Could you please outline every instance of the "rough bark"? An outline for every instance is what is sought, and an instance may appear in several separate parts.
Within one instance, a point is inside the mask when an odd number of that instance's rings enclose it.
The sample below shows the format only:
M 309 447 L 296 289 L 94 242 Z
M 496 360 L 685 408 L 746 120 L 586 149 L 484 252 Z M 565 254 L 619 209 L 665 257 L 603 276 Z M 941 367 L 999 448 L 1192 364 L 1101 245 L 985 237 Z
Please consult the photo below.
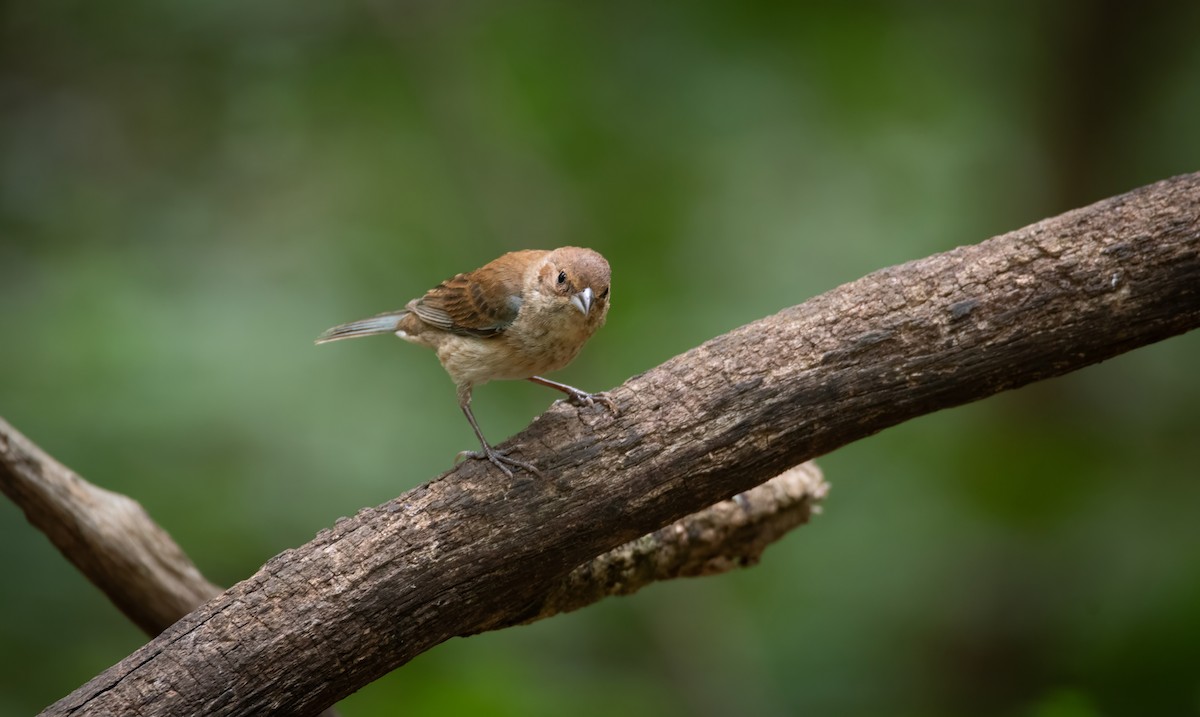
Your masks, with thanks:
M 972 246 L 876 272 L 802 304 L 720 336 L 625 383 L 610 393 L 622 410 L 618 416 L 558 404 L 507 443 L 523 458 L 537 463 L 547 479 L 505 478 L 481 462 L 470 462 L 377 508 L 366 509 L 271 560 L 259 572 L 190 614 L 139 650 L 48 709 L 46 714 L 312 714 L 448 638 L 517 622 L 537 615 L 549 586 L 592 557 L 755 485 L 796 464 L 913 417 L 1077 369 L 1200 324 L 1200 174 L 1167 180 Z
M 96 487 L 51 457 L 0 417 L 0 492 L 4 492 L 76 567 L 151 638 L 223 590 L 206 580 L 163 528 L 159 527 L 132 498 Z M 685 577 L 713 575 L 757 563 L 766 547 L 810 519 L 829 490 L 822 473 L 813 461 L 790 469 L 759 486 L 682 519 L 580 565 L 547 592 L 537 614 L 526 623 L 583 607 L 608 596 L 631 594 L 653 582 Z
M 134 623 L 151 638 L 223 590 L 206 579 L 172 539 L 132 498 L 97 487 L 54 459 L 0 417 L 0 490 L 24 511 L 31 524 L 43 531 L 55 546 Z M 829 490 L 820 470 L 813 461 L 793 468 L 755 488 L 679 520 L 669 526 L 614 549 L 575 569 L 547 593 L 538 613 L 525 623 L 575 610 L 609 596 L 631 594 L 654 582 L 684 577 L 712 575 L 757 563 L 766 547 L 810 519 Z M 337 717 L 338 712 L 332 708 L 324 710 L 321 717 Z
M 609 596 L 629 595 L 652 583 L 677 578 L 713 575 L 756 564 L 766 547 L 820 512 L 820 503 L 829 491 L 821 470 L 811 461 L 787 470 L 767 482 L 623 545 L 577 567 L 543 594 L 534 614 L 522 620 L 523 624 L 579 609 Z

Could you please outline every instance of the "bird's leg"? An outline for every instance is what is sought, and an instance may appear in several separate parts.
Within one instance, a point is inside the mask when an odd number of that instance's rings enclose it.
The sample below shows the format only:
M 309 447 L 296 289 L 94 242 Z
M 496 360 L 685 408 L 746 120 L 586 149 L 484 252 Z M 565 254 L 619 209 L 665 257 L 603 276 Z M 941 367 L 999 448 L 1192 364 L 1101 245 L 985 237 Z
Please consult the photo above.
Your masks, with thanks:
M 525 470 L 541 478 L 545 476 L 532 464 L 508 457 L 505 452 L 492 447 L 485 438 L 470 408 L 471 388 L 459 389 L 459 403 L 482 447 L 482 451 L 462 451 L 457 455 L 456 460 L 464 458 L 481 459 L 487 459 L 509 477 L 513 477 L 512 467 Z
M 546 379 L 539 376 L 533 376 L 528 379 L 529 381 L 561 391 L 567 395 L 567 400 L 574 405 L 582 407 L 590 407 L 600 402 L 614 414 L 619 413 L 616 403 L 604 393 L 589 393 L 565 384 Z

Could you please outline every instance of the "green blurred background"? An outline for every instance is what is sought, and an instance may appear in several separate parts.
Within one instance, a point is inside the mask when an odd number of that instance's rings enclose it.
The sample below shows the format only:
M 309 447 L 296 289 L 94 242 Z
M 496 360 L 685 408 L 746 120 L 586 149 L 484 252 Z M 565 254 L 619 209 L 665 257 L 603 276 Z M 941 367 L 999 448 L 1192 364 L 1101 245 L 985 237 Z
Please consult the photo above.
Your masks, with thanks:
M 474 440 L 433 355 L 391 339 L 314 347 L 311 340 L 326 326 L 399 306 L 442 279 L 512 249 L 577 244 L 598 248 L 613 264 L 615 290 L 608 324 L 560 379 L 594 390 L 610 387 L 708 338 L 882 267 L 972 242 L 1200 165 L 1200 2 L 857 3 L 822 9 L 801 3 L 629 2 L 171 2 L 38 0 L 0 6 L 0 415 L 93 482 L 139 499 L 215 582 L 231 584 L 340 517 L 382 502 L 444 470 Z M 401 713 L 513 715 L 1200 715 L 1200 332 L 1134 352 L 1076 374 L 905 424 L 821 460 L 834 489 L 821 518 L 769 550 L 761 567 L 717 578 L 666 584 L 545 623 L 446 643 L 341 703 L 347 717 Z M 145 641 L 6 501 L 0 504 L 0 715 L 26 715 L 61 697 Z M 556 396 L 528 384 L 493 384 L 475 392 L 482 427 L 497 441 L 521 429 Z

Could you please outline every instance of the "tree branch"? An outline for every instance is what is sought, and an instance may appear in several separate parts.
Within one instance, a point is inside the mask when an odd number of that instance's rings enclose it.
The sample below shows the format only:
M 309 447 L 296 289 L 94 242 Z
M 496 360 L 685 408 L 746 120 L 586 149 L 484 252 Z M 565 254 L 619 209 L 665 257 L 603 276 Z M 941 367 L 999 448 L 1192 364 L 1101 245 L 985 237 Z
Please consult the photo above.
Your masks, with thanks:
M 820 511 L 819 502 L 827 495 L 828 487 L 818 466 L 810 461 L 787 470 L 767 482 L 703 510 L 685 517 L 661 529 L 621 546 L 577 567 L 540 597 L 535 613 L 519 621 L 524 624 L 582 608 L 608 596 L 629 595 L 652 583 L 683 577 L 709 576 L 756 564 L 766 547 L 793 529 L 808 522 L 812 515 Z
M 43 531 L 56 547 L 131 620 L 151 638 L 222 590 L 205 579 L 168 534 L 132 498 L 96 487 L 54 459 L 0 417 L 0 490 L 25 512 L 31 524 Z M 811 462 L 792 468 L 764 484 L 680 520 L 579 566 L 547 594 L 544 602 L 527 623 L 580 608 L 611 595 L 630 595 L 650 583 L 682 577 L 712 575 L 757 563 L 766 547 L 811 518 L 829 489 L 817 465 Z M 322 717 L 336 717 L 337 711 L 326 709 Z
M 206 580 L 175 542 L 145 512 L 139 503 L 125 496 L 96 487 L 51 457 L 0 418 L 0 490 L 22 509 L 30 523 L 46 534 L 53 544 L 137 626 L 152 637 L 221 592 L 221 588 Z
M 367 509 L 270 560 L 259 572 L 187 616 L 154 640 L 53 706 L 45 714 L 312 714 L 452 636 L 508 625 L 536 615 L 550 587 L 589 558 L 759 483 L 787 468 L 910 418 L 1074 370 L 1200 324 L 1200 174 L 1166 180 L 987 241 L 877 272 L 807 302 L 725 334 L 624 383 L 610 394 L 623 409 L 618 417 L 557 404 L 508 443 L 543 470 L 547 479 L 504 479 L 480 462 L 470 462 L 377 508 Z

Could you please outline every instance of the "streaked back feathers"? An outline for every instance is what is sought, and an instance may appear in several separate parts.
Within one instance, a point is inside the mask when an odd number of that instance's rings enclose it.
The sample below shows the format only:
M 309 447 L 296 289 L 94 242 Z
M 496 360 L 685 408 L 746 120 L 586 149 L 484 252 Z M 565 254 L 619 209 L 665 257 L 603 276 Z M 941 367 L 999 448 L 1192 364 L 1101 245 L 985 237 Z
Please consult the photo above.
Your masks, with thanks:
M 408 308 L 421 320 L 440 329 L 458 334 L 484 337 L 496 335 L 513 323 L 521 308 L 526 269 L 529 263 L 540 259 L 550 252 L 539 250 L 528 250 L 506 254 L 479 269 L 452 277 L 409 304 Z

